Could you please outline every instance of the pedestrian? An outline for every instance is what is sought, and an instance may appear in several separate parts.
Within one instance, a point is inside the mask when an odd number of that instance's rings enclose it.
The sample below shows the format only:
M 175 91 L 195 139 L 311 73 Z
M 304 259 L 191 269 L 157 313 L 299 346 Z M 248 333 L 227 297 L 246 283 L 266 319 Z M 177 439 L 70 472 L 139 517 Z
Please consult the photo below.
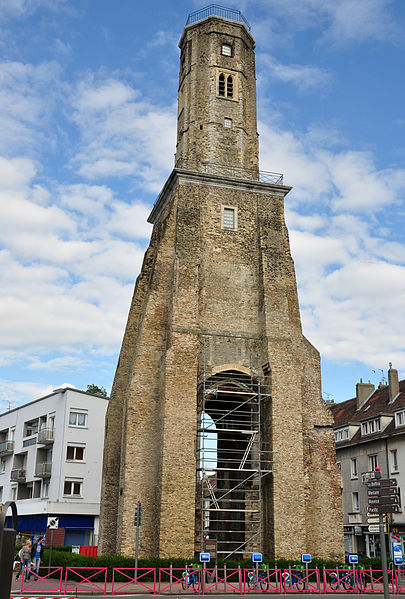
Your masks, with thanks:
M 26 569 L 25 574 L 25 582 L 27 582 L 29 578 L 29 570 L 31 563 L 31 546 L 32 544 L 30 539 L 28 539 L 25 544 L 22 548 L 19 553 L 20 559 L 21 560 L 20 569 L 16 576 L 17 581 L 25 566 Z
M 33 570 L 34 568 L 35 576 L 34 580 L 38 580 L 38 574 L 40 565 L 43 560 L 43 553 L 44 549 L 43 544 L 44 539 L 42 536 L 38 538 L 38 542 L 33 544 L 31 551 L 31 558 L 34 565 Z

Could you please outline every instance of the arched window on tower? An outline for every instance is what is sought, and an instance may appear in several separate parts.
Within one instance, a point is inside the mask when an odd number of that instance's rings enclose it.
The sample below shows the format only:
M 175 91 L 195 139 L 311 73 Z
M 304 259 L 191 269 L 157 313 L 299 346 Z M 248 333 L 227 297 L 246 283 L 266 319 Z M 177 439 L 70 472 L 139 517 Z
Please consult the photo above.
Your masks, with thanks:
M 221 96 L 225 96 L 225 78 L 224 74 L 221 73 L 219 76 L 218 95 Z
M 229 75 L 227 78 L 227 91 L 226 96 L 232 98 L 233 96 L 233 80 L 232 76 Z

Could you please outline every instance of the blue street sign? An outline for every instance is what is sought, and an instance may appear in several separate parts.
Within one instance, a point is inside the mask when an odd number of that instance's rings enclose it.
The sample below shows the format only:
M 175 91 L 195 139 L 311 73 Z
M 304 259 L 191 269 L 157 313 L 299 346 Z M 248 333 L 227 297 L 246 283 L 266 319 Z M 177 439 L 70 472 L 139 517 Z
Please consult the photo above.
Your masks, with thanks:
M 206 553 L 200 552 L 199 555 L 199 561 L 202 562 L 210 562 L 210 553 Z
M 263 562 L 262 561 L 262 553 L 252 553 L 252 562 L 259 563 Z
M 401 565 L 405 562 L 403 562 L 403 557 L 401 556 L 394 556 L 394 564 L 397 565 Z
M 312 558 L 311 554 L 301 554 L 301 562 L 304 563 L 310 563 L 312 562 Z
M 351 563 L 358 563 L 358 555 L 356 554 L 349 554 L 348 557 L 348 562 Z

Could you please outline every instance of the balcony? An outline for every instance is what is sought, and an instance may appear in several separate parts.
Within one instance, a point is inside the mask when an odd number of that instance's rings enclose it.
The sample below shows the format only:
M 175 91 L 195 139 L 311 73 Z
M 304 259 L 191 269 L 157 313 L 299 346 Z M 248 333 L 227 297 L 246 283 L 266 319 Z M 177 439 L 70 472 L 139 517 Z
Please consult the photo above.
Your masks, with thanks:
M 3 456 L 13 454 L 14 450 L 14 441 L 12 440 L 7 440 L 0 443 L 0 456 Z
M 26 480 L 26 470 L 24 469 L 14 469 L 12 470 L 11 471 L 10 480 L 14 482 L 20 482 L 24 483 Z
M 38 431 L 37 443 L 40 444 L 46 444 L 44 445 L 52 444 L 54 441 L 54 428 L 44 428 Z
M 42 463 L 37 463 L 35 469 L 35 477 L 48 478 L 51 476 L 52 463 L 50 462 L 46 462 Z

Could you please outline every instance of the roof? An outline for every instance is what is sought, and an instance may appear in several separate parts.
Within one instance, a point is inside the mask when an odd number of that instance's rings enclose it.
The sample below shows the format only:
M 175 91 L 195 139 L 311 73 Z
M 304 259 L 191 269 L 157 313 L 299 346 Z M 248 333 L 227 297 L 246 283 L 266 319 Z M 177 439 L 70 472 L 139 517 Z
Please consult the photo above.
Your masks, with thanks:
M 399 382 L 399 392 L 394 401 L 390 403 L 389 398 L 389 386 L 382 386 L 375 390 L 365 402 L 357 410 L 357 401 L 356 397 L 331 406 L 331 410 L 334 418 L 334 425 L 335 429 L 354 424 L 358 424 L 384 415 L 393 416 L 396 411 L 405 407 L 405 379 Z M 394 418 L 391 423 L 383 430 L 372 434 L 369 434 L 363 439 L 368 441 L 392 433 L 396 430 Z M 360 428 L 350 440 L 339 441 L 335 444 L 339 447 L 349 445 L 362 439 Z M 404 432 L 405 428 L 400 431 Z

